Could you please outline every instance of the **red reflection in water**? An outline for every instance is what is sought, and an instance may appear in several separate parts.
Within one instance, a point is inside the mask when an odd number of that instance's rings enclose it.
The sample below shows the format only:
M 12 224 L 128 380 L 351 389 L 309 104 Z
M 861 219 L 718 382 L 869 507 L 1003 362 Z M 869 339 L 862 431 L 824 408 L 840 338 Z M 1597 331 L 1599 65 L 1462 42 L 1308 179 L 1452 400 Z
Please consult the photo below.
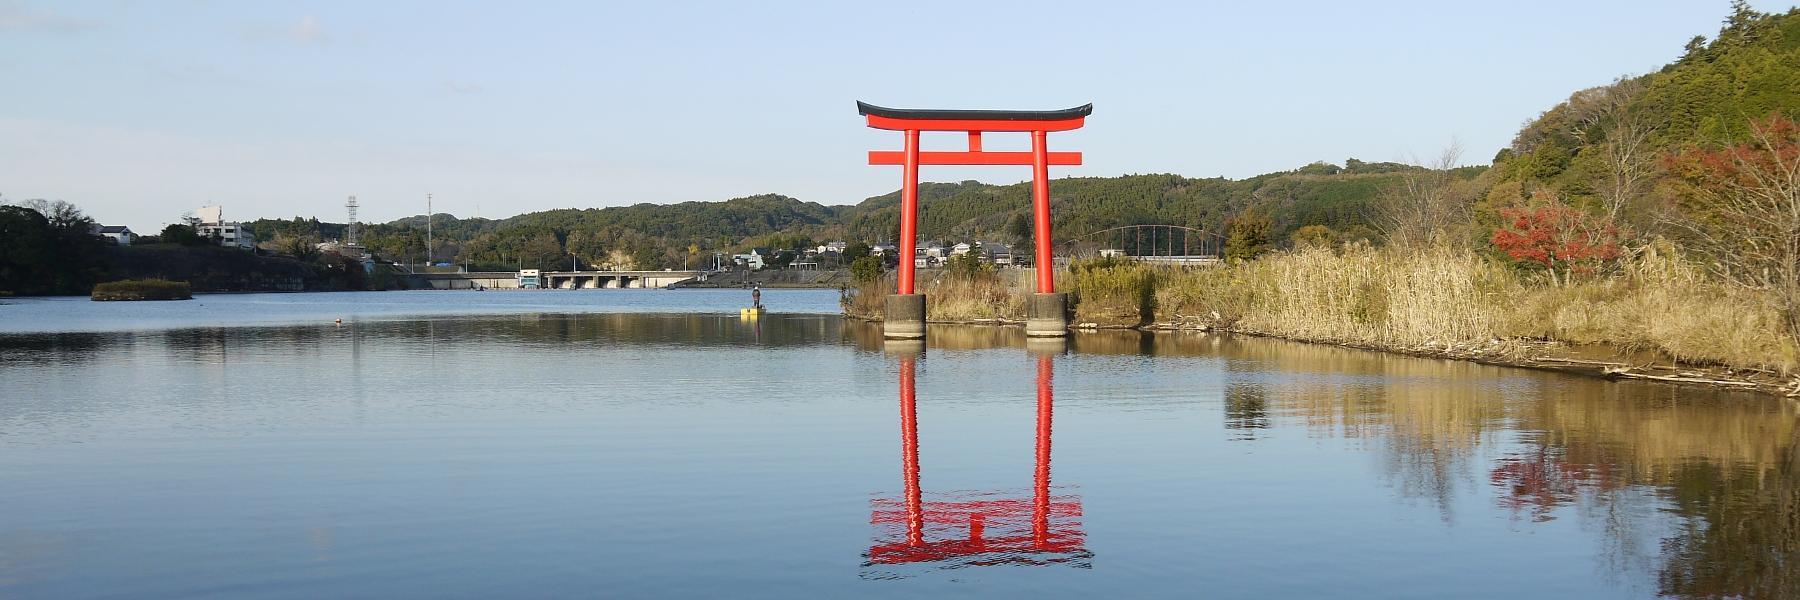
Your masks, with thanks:
M 872 500 L 871 524 L 876 528 L 876 540 L 867 553 L 868 564 L 888 564 L 954 562 L 958 566 L 1008 563 L 1048 564 L 1092 557 L 1085 547 L 1085 535 L 1081 527 L 1082 505 L 1079 495 L 1052 496 L 1050 488 L 1051 439 L 1053 408 L 1053 361 L 1048 355 L 1037 358 L 1037 417 L 1034 482 L 1031 500 L 1008 498 L 998 492 L 966 493 L 940 500 L 924 501 L 920 480 L 915 384 L 915 359 L 905 355 L 899 362 L 904 498 Z

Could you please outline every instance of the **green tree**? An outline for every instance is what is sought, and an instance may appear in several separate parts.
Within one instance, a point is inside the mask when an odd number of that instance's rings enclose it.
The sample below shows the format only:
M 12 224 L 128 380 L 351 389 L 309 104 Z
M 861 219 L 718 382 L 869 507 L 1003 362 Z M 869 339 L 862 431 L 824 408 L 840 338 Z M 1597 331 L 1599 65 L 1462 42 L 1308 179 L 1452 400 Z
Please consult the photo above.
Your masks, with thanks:
M 1012 252 L 1016 264 L 1028 264 L 1030 259 L 1034 254 L 1034 225 L 1026 212 L 1014 212 L 1009 218 L 1004 230 L 1014 244 Z
M 160 232 L 159 237 L 162 242 L 175 244 L 183 246 L 199 246 L 204 245 L 208 242 L 192 227 L 188 225 L 178 223 L 168 225 Z
M 860 282 L 869 282 L 877 280 L 881 277 L 884 271 L 884 266 L 880 258 L 872 255 L 864 255 L 851 262 L 849 268 L 854 280 Z
M 848 244 L 842 253 L 841 260 L 846 264 L 853 264 L 858 260 L 871 255 L 873 250 L 868 244 L 858 241 Z
M 992 265 L 982 259 L 982 251 L 978 249 L 971 249 L 970 251 L 952 256 L 945 264 L 945 271 L 947 276 L 955 279 L 970 280 L 976 279 L 991 275 L 994 269 Z
M 1228 235 L 1224 248 L 1225 259 L 1233 261 L 1253 259 L 1271 249 L 1271 236 L 1274 225 L 1270 218 L 1251 208 L 1243 212 L 1228 224 Z
M 1290 239 L 1295 247 L 1330 247 L 1336 244 L 1338 239 L 1338 234 L 1329 227 L 1322 225 L 1309 225 L 1298 228 L 1290 235 Z
M 519 256 L 526 268 L 551 269 L 558 269 L 567 268 L 569 258 L 564 252 L 561 243 L 552 232 L 545 231 L 537 234 L 528 239 L 520 250 Z
M 43 215 L 35 210 L 23 206 L 0 205 L 0 292 L 19 294 L 46 293 L 50 276 L 49 270 L 53 267 L 54 246 L 51 227 Z
M 0 290 L 20 294 L 85 294 L 107 271 L 107 247 L 102 238 L 92 233 L 94 222 L 72 204 L 60 201 L 31 200 L 21 206 L 0 206 Z
M 305 261 L 311 261 L 318 258 L 321 254 L 318 249 L 319 239 L 311 234 L 302 234 L 278 233 L 267 244 L 267 248 L 275 253 L 296 258 Z

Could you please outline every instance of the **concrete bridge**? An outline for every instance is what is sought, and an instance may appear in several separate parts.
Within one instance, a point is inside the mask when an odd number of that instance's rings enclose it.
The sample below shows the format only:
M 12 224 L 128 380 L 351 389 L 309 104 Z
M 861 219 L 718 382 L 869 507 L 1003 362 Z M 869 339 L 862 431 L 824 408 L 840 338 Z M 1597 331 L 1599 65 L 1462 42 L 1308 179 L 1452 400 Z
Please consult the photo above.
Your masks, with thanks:
M 537 286 L 546 289 L 591 289 L 658 288 L 693 279 L 704 279 L 707 273 L 702 271 L 538 271 Z M 520 289 L 521 283 L 520 272 L 503 271 L 499 272 L 419 273 L 414 276 L 427 281 L 432 289 Z

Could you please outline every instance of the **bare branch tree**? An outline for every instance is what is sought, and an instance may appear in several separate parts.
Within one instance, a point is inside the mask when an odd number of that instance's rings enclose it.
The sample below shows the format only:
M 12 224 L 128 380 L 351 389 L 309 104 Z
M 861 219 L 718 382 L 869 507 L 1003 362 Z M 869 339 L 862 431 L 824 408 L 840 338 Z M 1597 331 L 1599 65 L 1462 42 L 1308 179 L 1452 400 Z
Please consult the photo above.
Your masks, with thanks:
M 1415 158 L 1414 162 L 1425 168 L 1405 172 L 1400 182 L 1386 190 L 1377 200 L 1374 223 L 1390 244 L 1403 247 L 1415 247 L 1439 243 L 1458 243 L 1464 236 L 1458 236 L 1469 222 L 1470 204 L 1458 188 L 1453 170 L 1458 164 L 1462 151 L 1460 143 L 1454 140 L 1431 163 L 1425 164 Z
M 1632 202 L 1642 196 L 1656 172 L 1656 165 L 1649 139 L 1656 129 L 1641 113 L 1631 110 L 1631 103 L 1644 92 L 1644 85 L 1640 79 L 1622 77 L 1610 85 L 1584 90 L 1572 96 L 1569 105 L 1573 116 L 1571 134 L 1582 142 L 1597 145 L 1602 152 L 1606 171 L 1598 186 L 1608 218 L 1618 218 Z M 1597 135 L 1601 138 L 1597 143 L 1592 139 Z

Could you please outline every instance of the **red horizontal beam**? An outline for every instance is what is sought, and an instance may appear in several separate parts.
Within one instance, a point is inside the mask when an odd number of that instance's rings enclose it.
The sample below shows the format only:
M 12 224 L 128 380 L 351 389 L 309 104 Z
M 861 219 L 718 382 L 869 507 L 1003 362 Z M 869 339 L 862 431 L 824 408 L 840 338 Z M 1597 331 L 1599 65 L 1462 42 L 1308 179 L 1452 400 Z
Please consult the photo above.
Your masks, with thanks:
M 1014 554 L 1035 553 L 1074 554 L 1086 551 L 1084 533 L 1077 531 L 1070 532 L 1054 531 L 1041 542 L 1029 536 L 1024 536 L 977 540 L 957 539 L 929 542 L 915 546 L 900 542 L 871 545 L 867 555 L 871 564 L 895 564 L 942 561 L 952 558 L 989 554 Z
M 905 119 L 867 115 L 867 123 L 870 128 L 901 131 L 913 130 L 920 131 L 1002 131 L 1011 132 L 1034 131 L 1066 131 L 1080 128 L 1084 125 L 1085 117 L 1065 120 L 1049 121 L 1014 120 L 957 120 L 935 119 Z
M 921 151 L 918 164 L 925 165 L 1033 165 L 1033 152 L 971 152 L 949 151 Z M 902 151 L 869 151 L 869 165 L 903 165 L 905 156 Z M 1049 166 L 1081 166 L 1083 158 L 1081 152 L 1048 152 Z

